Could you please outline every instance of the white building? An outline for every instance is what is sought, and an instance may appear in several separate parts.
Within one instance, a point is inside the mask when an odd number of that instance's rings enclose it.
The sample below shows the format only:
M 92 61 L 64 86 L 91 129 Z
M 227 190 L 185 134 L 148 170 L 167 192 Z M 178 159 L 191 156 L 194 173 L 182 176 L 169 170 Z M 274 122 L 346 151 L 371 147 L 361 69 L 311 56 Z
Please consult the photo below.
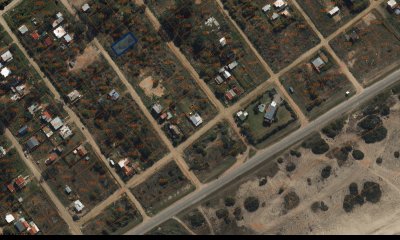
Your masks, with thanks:
M 53 119 L 50 123 L 54 130 L 56 131 L 62 127 L 64 125 L 63 122 L 60 117 L 57 117 Z
M 28 32 L 28 27 L 27 29 L 26 25 L 23 25 L 19 27 L 18 30 L 21 34 L 26 34 L 24 33 Z
M 87 12 L 90 8 L 89 4 L 87 3 L 82 6 L 82 10 L 83 12 Z
M 70 101 L 73 102 L 77 100 L 82 97 L 80 93 L 78 92 L 80 91 L 75 90 L 73 91 L 67 95 Z
M 68 43 L 70 43 L 72 41 L 72 37 L 68 34 L 67 33 L 64 37 L 64 40 Z
M 329 16 L 331 16 L 331 17 L 339 13 L 340 11 L 339 7 L 336 6 L 328 12 Z
M 266 13 L 271 10 L 271 6 L 272 5 L 269 4 L 265 5 L 262 9 L 263 12 Z
M 203 122 L 202 118 L 201 117 L 198 113 L 194 113 L 196 114 L 191 115 L 189 118 L 193 124 L 193 125 L 197 127 L 201 125 Z
M 61 26 L 60 26 L 53 31 L 53 32 L 55 36 L 59 39 L 63 37 L 63 36 L 67 34 L 66 33 L 65 29 Z
M 5 218 L 6 222 L 8 223 L 12 223 L 15 219 L 13 215 L 11 214 L 7 214 Z
M 8 51 L 2 54 L 1 57 L 4 62 L 8 62 L 12 60 L 13 58 L 13 57 L 10 51 L 8 49 Z
M 224 47 L 225 46 L 227 42 L 226 43 L 226 38 L 224 37 L 219 40 L 221 46 Z
M 65 125 L 62 127 L 61 128 L 59 133 L 61 137 L 65 140 L 71 136 L 73 135 L 73 134 L 72 130 L 67 126 Z
M 8 77 L 11 73 L 11 70 L 9 68 L 5 67 L 1 70 L 0 74 L 1 72 L 1 76 L 2 74 L 4 78 Z
M 77 200 L 73 203 L 74 207 L 74 210 L 75 208 L 76 212 L 80 213 L 84 208 L 85 206 L 79 201 L 81 200 Z

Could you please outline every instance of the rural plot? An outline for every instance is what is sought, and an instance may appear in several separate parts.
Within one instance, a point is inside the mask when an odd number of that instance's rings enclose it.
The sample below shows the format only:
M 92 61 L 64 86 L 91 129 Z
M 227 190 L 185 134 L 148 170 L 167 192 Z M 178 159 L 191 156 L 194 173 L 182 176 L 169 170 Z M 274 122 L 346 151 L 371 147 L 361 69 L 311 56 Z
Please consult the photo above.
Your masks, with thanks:
M 151 0 L 146 3 L 157 17 L 166 36 L 170 40 L 183 52 L 199 74 L 202 79 L 207 82 L 214 92 L 215 96 L 223 103 L 227 105 L 233 104 L 242 96 L 249 92 L 260 84 L 266 81 L 269 77 L 268 73 L 264 70 L 259 61 L 256 57 L 230 21 L 222 13 L 216 1 L 187 1 L 182 5 L 181 1 L 171 0 L 167 0 L 163 1 Z M 235 89 L 240 93 L 233 96 L 229 95 L 230 89 Z
M 98 234 L 107 235 L 118 235 L 123 234 L 137 225 L 142 221 L 142 217 L 134 205 L 125 194 L 120 199 L 115 202 L 111 204 L 101 213 L 83 226 L 83 233 L 86 235 L 100 235 Z
M 145 234 L 146 235 L 186 235 L 186 236 L 190 234 L 179 222 L 174 219 L 170 219 L 168 220 L 162 224 L 161 224 Z
M 184 151 L 185 155 L 185 160 L 188 164 L 190 170 L 194 172 L 201 182 L 208 182 L 216 178 L 222 174 L 234 164 L 241 155 L 245 152 L 246 148 L 244 144 L 230 126 L 225 122 L 218 124 L 202 136 Z
M 46 193 L 42 190 L 37 181 L 33 179 L 33 175 L 28 171 L 26 166 L 14 148 L 11 148 L 10 144 L 6 142 L 4 137 L 0 135 L 0 144 L 6 149 L 6 155 L 0 158 L 0 184 L 3 186 L 0 191 L 0 215 L 4 216 L 7 214 L 11 214 L 16 218 L 18 216 L 26 218 L 24 219 L 34 221 L 42 233 L 51 235 L 54 234 L 69 234 L 68 226 L 59 215 L 57 210 L 51 201 L 47 197 Z M 6 186 L 11 183 L 13 179 L 17 178 L 18 176 L 29 177 L 24 188 L 13 193 L 10 193 Z M 16 229 L 11 225 L 1 227 L 4 234 L 17 234 Z M 22 197 L 22 204 L 17 200 Z
M 103 4 L 99 1 L 89 1 L 93 9 L 88 13 L 81 13 L 81 17 L 98 35 L 99 40 L 122 70 L 129 81 L 141 97 L 144 103 L 148 108 L 153 110 L 154 103 L 160 105 L 154 116 L 162 125 L 168 136 L 175 145 L 177 145 L 193 134 L 198 126 L 188 119 L 197 113 L 202 118 L 202 122 L 206 122 L 215 116 L 215 110 L 205 94 L 200 90 L 195 81 L 180 63 L 165 43 L 161 40 L 144 13 L 143 9 L 130 2 L 123 3 L 114 1 L 106 1 L 110 4 Z M 120 56 L 116 55 L 112 49 L 112 44 L 127 34 L 134 34 L 139 40 L 133 48 Z M 171 131 L 172 127 L 177 130 Z
M 265 93 L 259 96 L 248 105 L 243 108 L 244 110 L 238 112 L 235 116 L 237 124 L 241 129 L 241 133 L 246 136 L 248 142 L 258 148 L 263 148 L 293 131 L 300 126 L 297 116 L 286 100 L 283 99 L 283 95 L 277 91 L 275 87 L 270 87 Z
M 335 1 L 315 0 L 303 0 L 297 2 L 311 19 L 320 32 L 326 37 L 333 33 L 342 26 L 348 22 L 356 16 L 363 10 L 369 6 L 369 0 L 363 0 L 358 2 L 365 2 L 355 9 L 350 3 L 346 4 L 346 3 L 351 1 L 339 0 Z
M 265 60 L 270 66 L 274 72 L 281 70 L 292 62 L 308 50 L 318 44 L 319 40 L 313 30 L 307 24 L 301 15 L 290 2 L 287 6 L 284 5 L 278 9 L 272 6 L 275 0 L 257 0 L 253 1 L 247 0 L 243 1 L 225 0 L 223 2 L 224 6 L 229 12 L 232 17 L 246 34 L 254 46 Z M 265 12 L 261 9 L 267 4 L 271 4 L 271 9 Z
M 400 50 L 400 42 L 393 33 L 388 30 L 385 25 L 380 14 L 376 11 L 372 11 L 361 20 L 329 43 L 341 59 L 345 62 L 349 69 L 361 84 L 365 86 L 368 86 L 379 80 L 379 77 L 392 70 L 396 69 L 399 65 L 399 61 L 398 54 Z
M 160 211 L 172 204 L 181 198 L 193 191 L 195 188 L 191 183 L 184 175 L 174 161 L 172 161 L 162 168 L 157 172 L 149 178 L 142 183 L 130 189 L 134 195 L 143 207 L 145 209 L 146 213 L 152 216 L 156 214 Z
M 89 144 L 84 144 L 82 145 L 85 150 L 72 151 L 64 154 L 61 158 L 50 165 L 43 173 L 44 178 L 64 205 L 68 208 L 75 200 L 80 200 L 85 207 L 82 214 L 84 214 L 104 200 L 118 189 L 117 184 L 101 161 L 93 152 Z M 67 190 L 67 185 L 71 191 Z
M 147 121 L 138 107 L 129 96 L 125 93 L 125 89 L 117 75 L 93 45 L 89 43 L 91 33 L 84 24 L 75 20 L 62 8 L 62 4 L 51 2 L 44 4 L 40 1 L 23 1 L 17 8 L 6 17 L 14 31 L 18 31 L 23 23 L 29 30 L 24 34 L 17 33 L 26 48 L 33 54 L 35 59 L 59 91 L 66 102 L 70 102 L 83 121 L 96 138 L 103 153 L 110 157 L 123 158 L 131 156 L 145 169 L 165 154 L 165 148 L 160 141 L 152 141 L 157 138 L 155 132 Z M 71 38 L 58 38 L 60 25 Z M 112 141 L 125 143 L 123 148 L 113 147 Z M 113 132 L 113 127 L 117 124 L 122 126 L 124 130 L 117 132 Z M 54 30 L 54 21 L 61 21 Z M 17 16 L 22 12 L 28 12 L 22 17 Z M 62 20 L 59 16 L 58 12 L 63 14 Z M 69 95 L 75 92 L 74 99 Z M 35 24 L 30 20 L 36 19 Z M 33 9 L 33 11 L 26 11 L 26 9 Z M 115 119 L 119 121 L 114 123 Z
M 285 88 L 289 90 L 293 99 L 299 106 L 306 116 L 312 119 L 316 118 L 327 111 L 345 100 L 355 94 L 355 90 L 352 84 L 342 72 L 338 65 L 325 49 L 322 49 L 312 57 L 292 69 L 281 77 L 281 81 Z M 349 94 L 345 95 L 348 90 Z

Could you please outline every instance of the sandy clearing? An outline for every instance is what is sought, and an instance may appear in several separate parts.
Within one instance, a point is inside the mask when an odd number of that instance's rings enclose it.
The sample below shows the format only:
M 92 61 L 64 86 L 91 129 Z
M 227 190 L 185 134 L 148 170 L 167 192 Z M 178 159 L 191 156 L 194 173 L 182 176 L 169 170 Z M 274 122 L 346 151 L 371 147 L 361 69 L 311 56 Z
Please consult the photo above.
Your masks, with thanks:
M 94 46 L 89 45 L 84 51 L 83 54 L 80 55 L 76 58 L 74 67 L 69 69 L 72 72 L 76 72 L 87 67 L 99 59 L 99 53 L 96 48 L 92 47 Z
M 139 85 L 144 92 L 145 92 L 146 96 L 151 97 L 155 96 L 160 97 L 162 97 L 164 94 L 165 88 L 162 86 L 161 81 L 159 83 L 156 88 L 153 88 L 153 85 L 154 81 L 152 77 L 150 76 L 141 81 Z

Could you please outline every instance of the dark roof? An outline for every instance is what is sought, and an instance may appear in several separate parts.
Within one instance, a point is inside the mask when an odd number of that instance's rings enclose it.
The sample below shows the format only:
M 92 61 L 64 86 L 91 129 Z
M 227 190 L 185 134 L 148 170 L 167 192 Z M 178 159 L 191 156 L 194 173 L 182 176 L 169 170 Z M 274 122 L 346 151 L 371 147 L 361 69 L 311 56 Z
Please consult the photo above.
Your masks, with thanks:
M 25 226 L 19 221 L 17 221 L 14 225 L 18 231 L 18 232 L 22 232 L 26 230 Z
M 26 144 L 29 150 L 31 150 L 38 146 L 39 146 L 39 141 L 34 137 L 32 137 L 32 138 L 28 140 Z
M 18 135 L 21 135 L 19 136 L 24 135 L 26 134 L 28 130 L 28 126 L 26 125 L 24 126 L 20 129 L 18 131 Z
M 270 121 L 272 121 L 274 118 L 275 113 L 277 108 L 275 107 L 277 106 L 274 106 L 270 105 L 267 110 L 267 111 L 264 116 L 264 118 Z

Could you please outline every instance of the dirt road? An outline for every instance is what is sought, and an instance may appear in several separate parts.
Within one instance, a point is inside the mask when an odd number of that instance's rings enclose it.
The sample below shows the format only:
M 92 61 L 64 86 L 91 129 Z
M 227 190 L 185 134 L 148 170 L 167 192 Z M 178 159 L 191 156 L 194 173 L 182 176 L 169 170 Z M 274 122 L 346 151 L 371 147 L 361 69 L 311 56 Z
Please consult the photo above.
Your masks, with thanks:
M 55 195 L 50 188 L 46 182 L 41 182 L 41 173 L 33 163 L 32 161 L 25 156 L 24 152 L 22 147 L 17 140 L 8 129 L 5 132 L 5 136 L 11 141 L 12 145 L 17 151 L 19 155 L 28 167 L 30 171 L 34 176 L 46 193 L 57 209 L 61 218 L 63 218 L 68 225 L 72 234 L 78 235 L 82 235 L 81 231 L 77 224 L 73 221 L 71 216 L 63 205 Z

